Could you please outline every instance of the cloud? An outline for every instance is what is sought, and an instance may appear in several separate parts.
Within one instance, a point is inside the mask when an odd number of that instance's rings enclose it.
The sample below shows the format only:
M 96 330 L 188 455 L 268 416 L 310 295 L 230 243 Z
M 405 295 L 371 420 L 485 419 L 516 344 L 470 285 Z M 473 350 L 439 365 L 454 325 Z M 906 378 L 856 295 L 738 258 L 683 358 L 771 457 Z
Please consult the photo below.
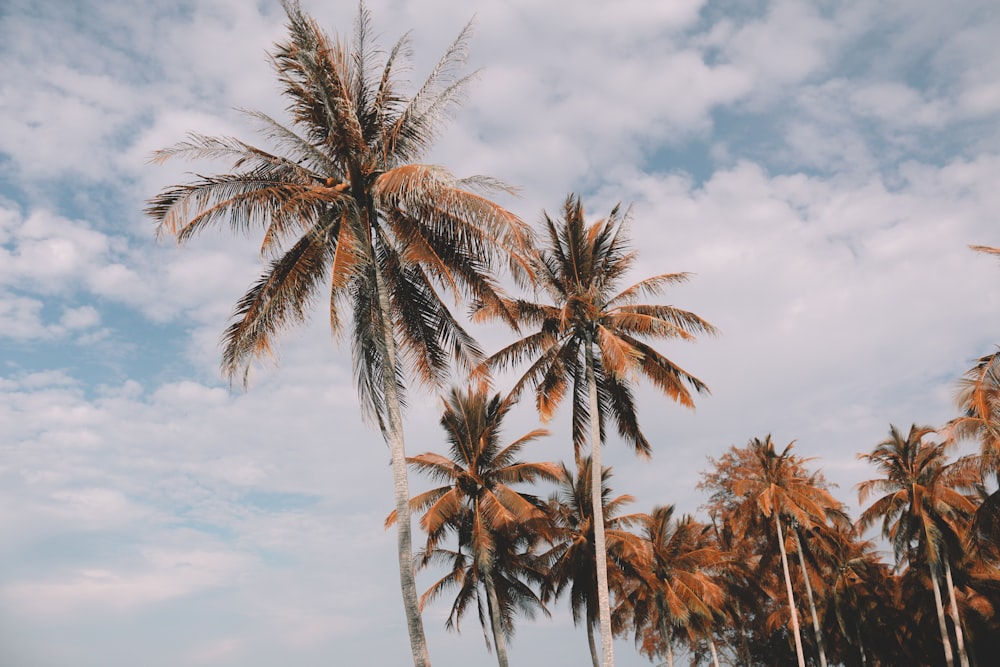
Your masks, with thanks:
M 283 335 L 279 359 L 258 368 L 248 392 L 230 392 L 218 375 L 218 342 L 234 303 L 261 270 L 256 240 L 213 229 L 180 248 L 156 242 L 142 202 L 169 184 L 228 168 L 218 163 L 148 165 L 149 153 L 194 131 L 254 139 L 253 129 L 233 107 L 258 108 L 282 118 L 284 103 L 264 52 L 284 33 L 278 3 L 86 2 L 75 9 L 11 0 L 0 25 L 0 189 L 0 421 L 5 429 L 0 451 L 0 613 L 16 617 L 20 653 L 56 664 L 325 664 L 333 654 L 343 662 L 396 664 L 408 655 L 395 584 L 394 536 L 380 527 L 392 499 L 387 450 L 376 431 L 362 424 L 345 340 L 331 341 L 322 304 L 309 325 Z M 768 432 L 816 459 L 850 501 L 854 483 L 873 474 L 853 457 L 884 437 L 889 423 L 939 422 L 952 416 L 951 384 L 972 358 L 992 350 L 998 307 L 996 261 L 968 252 L 967 243 L 1000 244 L 996 232 L 998 154 L 996 20 L 987 3 L 837 2 L 814 6 L 778 1 L 743 8 L 714 2 L 540 4 L 378 0 L 370 3 L 380 43 L 414 28 L 413 80 L 419 82 L 468 17 L 478 15 L 469 66 L 486 68 L 428 159 L 461 174 L 487 173 L 523 186 L 522 198 L 503 200 L 530 222 L 580 190 L 591 216 L 604 215 L 616 201 L 634 202 L 635 278 L 684 269 L 696 275 L 665 298 L 720 325 L 722 335 L 690 345 L 664 345 L 664 352 L 713 388 L 692 413 L 668 404 L 645 386 L 639 393 L 640 418 L 655 447 L 653 462 L 639 462 L 616 441 L 607 446 L 616 491 L 635 494 L 637 512 L 666 501 L 693 512 L 704 499 L 694 488 L 709 456 Z M 519 626 L 513 652 L 524 665 L 587 660 L 585 642 L 560 603 L 553 620 Z M 473 617 L 460 636 L 442 630 L 448 606 L 441 600 L 426 612 L 435 665 L 464 664 L 483 649 Z M 409 452 L 441 449 L 437 397 L 413 390 L 407 419 Z M 321 24 L 349 37 L 355 5 L 306 2 Z M 554 435 L 530 449 L 535 460 L 567 459 L 565 406 L 551 424 Z M 512 435 L 538 426 L 527 401 L 508 423 Z M 491 350 L 510 340 L 507 331 L 489 328 L 482 337 Z M 618 664 L 642 664 L 626 642 Z M 413 476 L 413 491 L 430 482 Z M 422 587 L 438 574 L 421 572 Z

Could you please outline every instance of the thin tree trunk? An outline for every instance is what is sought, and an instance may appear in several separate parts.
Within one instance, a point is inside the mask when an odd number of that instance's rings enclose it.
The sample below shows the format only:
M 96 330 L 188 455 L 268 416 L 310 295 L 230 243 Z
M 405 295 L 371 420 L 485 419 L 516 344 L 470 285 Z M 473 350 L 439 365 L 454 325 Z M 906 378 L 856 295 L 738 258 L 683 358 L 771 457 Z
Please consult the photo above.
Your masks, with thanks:
M 825 654 L 821 629 L 815 604 L 808 570 L 805 559 L 800 537 L 797 529 L 793 526 L 792 530 L 794 535 L 800 564 L 803 574 L 811 616 L 818 648 L 821 667 L 827 667 L 827 662 Z
M 797 659 L 799 667 L 805 667 L 805 663 L 797 612 L 795 604 L 794 597 L 785 547 L 779 512 L 775 511 L 774 513 L 777 532 L 778 542 L 789 604 L 791 621 L 795 642 Z
M 492 575 L 488 574 L 484 581 L 487 592 L 487 600 L 490 614 L 491 626 L 499 667 L 509 667 L 505 637 L 499 610 L 498 601 Z
M 670 629 L 670 625 L 662 609 L 661 608 L 659 616 L 660 616 L 661 633 L 664 639 L 666 650 L 667 667 L 673 667 L 672 634 Z
M 937 573 L 935 572 L 932 564 L 929 564 L 936 608 L 946 661 L 948 667 L 953 667 L 954 663 L 954 659 L 945 619 Z
M 858 644 L 862 667 L 867 667 L 867 657 L 864 649 L 861 630 L 861 624 L 859 619 L 856 619 L 855 626 Z
M 395 342 L 389 317 L 390 307 L 389 300 L 374 250 L 370 248 L 378 296 L 381 344 L 384 349 L 383 385 L 387 422 L 383 429 L 383 436 L 390 450 L 395 497 L 399 575 L 412 655 L 415 667 L 431 667 L 422 621 L 415 581 L 412 545 L 408 481 L 401 404 L 396 383 L 397 360 Z
M 607 569 L 607 553 L 602 500 L 602 472 L 600 426 L 598 397 L 592 355 L 592 342 L 588 340 L 585 350 L 586 358 L 586 372 L 590 398 L 590 432 L 592 466 L 591 477 L 592 520 L 594 525 L 595 555 L 598 595 L 601 643 L 603 667 L 614 667 L 614 660 L 610 612 L 610 599 Z
M 946 581 L 948 588 L 950 603 L 950 615 L 954 625 L 956 636 L 956 642 L 960 659 L 961 667 L 969 667 L 969 660 L 964 641 L 964 637 L 955 594 L 955 589 L 951 572 L 950 563 L 947 557 L 944 557 Z
M 719 662 L 717 648 L 713 638 L 710 636 L 708 640 L 713 662 L 713 667 L 720 667 Z
M 588 619 L 586 623 L 587 627 L 588 640 L 593 667 L 600 667 L 599 657 L 594 635 L 594 624 Z

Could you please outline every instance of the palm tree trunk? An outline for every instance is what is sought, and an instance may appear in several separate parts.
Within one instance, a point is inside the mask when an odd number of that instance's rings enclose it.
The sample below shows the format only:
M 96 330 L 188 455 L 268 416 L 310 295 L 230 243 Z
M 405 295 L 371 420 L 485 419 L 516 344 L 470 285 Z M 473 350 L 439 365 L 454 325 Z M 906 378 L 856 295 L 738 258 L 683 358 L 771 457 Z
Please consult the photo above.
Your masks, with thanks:
M 944 557 L 946 581 L 948 588 L 950 603 L 950 613 L 955 629 L 956 637 L 956 641 L 960 659 L 961 667 L 969 667 L 969 660 L 964 641 L 964 637 L 955 594 L 955 589 L 952 577 L 949 559 Z
M 936 608 L 946 661 L 948 667 L 953 667 L 954 661 L 951 645 L 947 629 L 938 579 L 937 574 L 934 569 L 933 564 L 929 564 Z
M 602 498 L 602 476 L 601 446 L 598 395 L 593 365 L 592 344 L 589 339 L 585 348 L 586 360 L 586 372 L 590 398 L 591 484 L 592 514 L 595 539 L 595 559 L 603 667 L 614 667 L 614 660 L 610 612 L 610 599 L 607 569 L 607 555 Z
M 708 640 L 713 662 L 713 667 L 720 667 L 719 662 L 717 648 L 713 638 L 710 636 Z
M 780 553 L 789 604 L 791 621 L 795 642 L 797 659 L 799 667 L 805 667 L 805 663 L 797 612 L 795 604 L 794 597 L 785 547 L 779 512 L 775 511 L 774 514 Z
M 672 634 L 670 630 L 670 625 L 662 609 L 661 608 L 659 616 L 660 616 L 661 633 L 664 639 L 666 655 L 666 663 L 667 667 L 673 667 Z
M 499 606 L 493 579 L 491 574 L 487 574 L 484 581 L 487 593 L 487 602 L 489 609 L 492 633 L 496 650 L 499 667 L 509 667 L 505 637 L 501 619 L 499 612 Z
M 822 633 L 815 604 L 808 570 L 805 559 L 800 537 L 797 529 L 793 526 L 792 530 L 795 538 L 799 560 L 803 575 L 813 625 L 818 648 L 821 667 L 827 667 L 827 663 L 823 643 Z
M 867 667 L 867 657 L 864 649 L 861 630 L 861 624 L 859 619 L 856 619 L 856 633 L 857 637 L 858 645 L 862 667 Z
M 375 277 L 379 309 L 380 339 L 378 343 L 383 347 L 385 358 L 383 377 L 387 423 L 382 426 L 383 436 L 390 450 L 396 512 L 397 540 L 399 575 L 412 655 L 415 667 L 431 667 L 419 605 L 414 573 L 408 481 L 401 404 L 396 383 L 397 360 L 395 342 L 389 317 L 390 305 L 379 265 L 374 250 L 370 247 L 371 256 Z
M 586 623 L 587 627 L 588 640 L 593 667 L 600 667 L 600 662 L 597 648 L 594 635 L 594 624 L 588 619 Z

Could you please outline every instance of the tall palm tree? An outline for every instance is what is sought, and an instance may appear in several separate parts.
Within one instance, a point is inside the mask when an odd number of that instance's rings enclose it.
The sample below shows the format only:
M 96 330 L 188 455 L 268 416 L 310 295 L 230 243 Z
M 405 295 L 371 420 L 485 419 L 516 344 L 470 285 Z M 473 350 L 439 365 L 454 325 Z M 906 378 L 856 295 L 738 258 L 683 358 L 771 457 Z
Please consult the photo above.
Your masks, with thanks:
M 649 551 L 650 568 L 632 593 L 637 639 L 642 632 L 651 640 L 642 642 L 653 658 L 662 644 L 668 667 L 673 667 L 673 634 L 676 626 L 692 640 L 699 635 L 707 638 L 715 654 L 711 631 L 714 622 L 723 616 L 724 591 L 709 573 L 725 561 L 725 555 L 705 537 L 706 529 L 689 516 L 674 518 L 674 505 L 654 507 L 651 513 L 642 517 L 642 533 Z
M 406 37 L 397 42 L 379 67 L 368 11 L 360 6 L 352 44 L 328 36 L 301 8 L 297 0 L 281 0 L 287 16 L 289 35 L 270 55 L 289 108 L 290 124 L 284 125 L 260 112 L 248 112 L 272 147 L 269 151 L 234 138 L 190 134 L 188 140 L 154 153 L 155 163 L 175 157 L 229 159 L 233 170 L 216 176 L 197 176 L 189 183 L 168 187 L 150 200 L 146 212 L 156 220 L 159 232 L 183 241 L 222 222 L 239 232 L 263 228 L 262 254 L 272 261 L 237 304 L 233 322 L 224 335 L 223 370 L 231 380 L 241 376 L 245 385 L 253 359 L 270 354 L 279 331 L 303 321 L 328 280 L 331 329 L 339 335 L 350 312 L 354 370 L 364 412 L 375 420 L 391 452 L 398 531 L 399 573 L 415 665 L 429 664 L 414 582 L 402 413 L 404 373 L 407 365 L 424 381 L 437 384 L 447 375 L 450 359 L 470 368 L 481 358 L 477 345 L 440 299 L 440 288 L 493 305 L 502 317 L 496 284 L 490 274 L 500 250 L 518 251 L 526 239 L 526 227 L 515 216 L 478 193 L 498 185 L 488 178 L 457 179 L 444 169 L 414 162 L 427 148 L 471 78 L 459 75 L 470 33 L 466 26 L 412 98 L 400 94 L 398 74 L 411 50 Z
M 424 512 L 419 524 L 428 534 L 421 565 L 445 561 L 452 569 L 422 596 L 421 606 L 454 586 L 460 588 L 447 623 L 452 628 L 473 600 L 477 603 L 485 634 L 488 624 L 500 667 L 508 667 L 506 637 L 513 631 L 512 615 L 518 609 L 529 612 L 542 603 L 527 583 L 542 584 L 544 568 L 533 550 L 540 538 L 549 534 L 545 504 L 534 496 L 514 489 L 512 485 L 559 479 L 560 468 L 552 463 L 530 463 L 516 458 L 527 444 L 548 432 L 537 428 L 505 446 L 501 445 L 502 422 L 514 404 L 510 398 L 490 397 L 485 383 L 464 390 L 453 388 L 446 399 L 441 420 L 449 447 L 449 457 L 430 452 L 409 458 L 410 466 L 444 484 L 414 497 L 410 502 L 411 510 Z M 439 544 L 448 534 L 456 535 L 457 548 L 447 549 Z M 485 594 L 486 615 L 482 613 L 480 586 Z M 392 513 L 386 523 L 395 522 L 396 514 Z
M 964 530 L 963 525 L 974 510 L 972 501 L 947 484 L 946 443 L 924 442 L 925 438 L 934 432 L 932 428 L 914 425 L 905 437 L 895 426 L 890 426 L 890 436 L 876 446 L 870 454 L 862 454 L 858 457 L 875 465 L 882 475 L 858 485 L 859 500 L 862 504 L 874 494 L 883 493 L 864 510 L 858 521 L 861 530 L 865 530 L 881 520 L 883 536 L 891 541 L 898 565 L 905 557 L 925 557 L 931 579 L 945 659 L 949 667 L 954 664 L 941 593 L 941 575 L 951 579 L 949 550 L 956 552 Z M 952 616 L 962 667 L 968 667 L 962 628 L 954 595 L 954 587 L 948 583 Z
M 591 657 L 594 667 L 600 667 L 600 658 L 594 637 L 595 626 L 600 622 L 600 596 L 595 546 L 596 520 L 593 510 L 591 486 L 593 482 L 591 457 L 581 457 L 576 475 L 563 464 L 560 476 L 560 491 L 549 499 L 550 514 L 554 523 L 553 547 L 548 555 L 551 561 L 549 582 L 544 592 L 545 598 L 558 597 L 568 590 L 573 621 L 586 624 Z M 625 494 L 611 498 L 612 491 L 607 484 L 612 472 L 606 467 L 600 479 L 601 519 L 607 540 L 605 570 L 609 576 L 610 588 L 623 596 L 626 581 L 638 579 L 646 566 L 645 548 L 641 538 L 627 529 L 641 520 L 640 514 L 618 514 L 622 508 L 633 501 L 632 496 Z
M 794 637 L 797 659 L 800 667 L 804 667 L 805 662 L 798 617 L 788 563 L 783 526 L 786 520 L 791 520 L 804 527 L 810 527 L 824 523 L 832 509 L 841 507 L 825 488 L 821 478 L 806 473 L 803 465 L 804 461 L 790 453 L 794 443 L 789 443 L 779 454 L 769 434 L 764 440 L 755 438 L 748 443 L 744 464 L 733 470 L 731 484 L 737 505 L 734 519 L 739 526 L 751 526 L 759 517 L 773 522 L 777 546 L 779 550 L 789 608 L 790 623 Z M 822 649 L 821 638 L 817 637 Z
M 521 299 L 482 304 L 475 314 L 478 319 L 492 319 L 512 314 L 521 327 L 531 327 L 531 333 L 494 354 L 487 364 L 498 369 L 530 361 L 530 365 L 512 391 L 515 395 L 531 384 L 535 386 L 536 406 L 543 421 L 549 420 L 568 390 L 572 392 L 572 431 L 576 457 L 589 439 L 593 479 L 591 485 L 596 530 L 595 539 L 603 665 L 613 667 L 612 629 L 605 554 L 607 548 L 600 507 L 601 450 L 607 419 L 614 419 L 620 436 L 641 455 L 648 455 L 652 447 L 639 428 L 632 386 L 634 377 L 644 376 L 668 397 L 687 407 L 694 407 L 689 388 L 697 392 L 708 391 L 706 386 L 651 347 L 645 340 L 679 338 L 690 341 L 698 333 L 715 333 L 711 324 L 690 312 L 670 306 L 637 303 L 641 296 L 660 294 L 667 286 L 685 281 L 688 274 L 678 273 L 650 277 L 619 292 L 618 285 L 635 260 L 636 254 L 628 249 L 626 229 L 629 215 L 616 206 L 608 217 L 587 226 L 580 198 L 570 194 L 565 203 L 562 220 L 556 221 L 544 214 L 547 243 L 531 257 L 537 284 L 550 303 L 538 303 Z

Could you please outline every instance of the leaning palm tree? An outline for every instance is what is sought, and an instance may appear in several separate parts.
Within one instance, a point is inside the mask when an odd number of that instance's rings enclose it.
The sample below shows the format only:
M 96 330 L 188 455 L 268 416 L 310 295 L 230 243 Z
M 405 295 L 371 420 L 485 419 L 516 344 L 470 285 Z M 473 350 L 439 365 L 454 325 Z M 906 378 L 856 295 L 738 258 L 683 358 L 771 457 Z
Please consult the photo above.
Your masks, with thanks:
M 964 525 L 975 509 L 973 503 L 965 496 L 947 484 L 946 443 L 925 442 L 925 438 L 934 432 L 932 428 L 913 425 L 906 437 L 891 425 L 889 438 L 878 444 L 870 454 L 862 454 L 858 457 L 875 465 L 883 476 L 858 484 L 859 502 L 863 503 L 874 494 L 883 494 L 864 510 L 857 523 L 862 531 L 881 521 L 882 535 L 891 541 L 898 565 L 905 558 L 921 557 L 925 558 L 931 579 L 945 659 L 949 667 L 954 663 L 941 592 L 941 574 L 946 579 L 951 602 L 951 614 L 962 667 L 968 667 L 968 660 L 952 582 L 949 551 L 956 554 L 965 529 Z
M 628 249 L 626 229 L 629 215 L 616 206 L 608 217 L 587 226 L 580 198 L 570 195 L 565 202 L 563 220 L 555 221 L 544 215 L 547 244 L 533 255 L 532 262 L 538 287 L 551 302 L 539 303 L 521 299 L 482 303 L 474 315 L 480 320 L 504 317 L 512 314 L 521 327 L 530 328 L 532 332 L 493 355 L 487 362 L 490 368 L 503 368 L 525 362 L 531 364 L 512 389 L 514 396 L 532 384 L 536 393 L 536 406 L 543 421 L 549 420 L 567 392 L 572 391 L 572 434 L 577 458 L 588 439 L 593 460 L 592 501 L 596 530 L 595 539 L 603 664 L 608 667 L 614 664 L 610 605 L 606 567 L 606 544 L 600 506 L 601 449 L 607 420 L 614 419 L 619 435 L 640 454 L 648 456 L 652 447 L 639 428 L 632 385 L 635 377 L 644 376 L 669 398 L 687 407 L 694 407 L 689 388 L 697 392 L 707 391 L 706 385 L 652 348 L 645 340 L 678 338 L 691 341 L 696 334 L 716 331 L 710 324 L 693 313 L 670 306 L 637 303 L 641 296 L 658 295 L 668 286 L 686 281 L 686 273 L 665 274 L 648 278 L 618 292 L 618 285 L 635 260 L 636 254 Z
M 430 452 L 409 458 L 410 466 L 444 484 L 416 496 L 410 502 L 410 510 L 424 512 L 419 524 L 428 533 L 421 564 L 437 562 L 446 564 L 452 569 L 426 592 L 421 600 L 421 607 L 450 588 L 459 588 L 447 625 L 454 628 L 472 601 L 477 605 L 484 632 L 489 627 L 500 667 L 508 667 L 506 639 L 513 631 L 512 614 L 519 609 L 530 614 L 535 607 L 545 608 L 528 583 L 542 584 L 545 568 L 533 548 L 549 533 L 545 504 L 534 496 L 517 490 L 511 485 L 531 483 L 541 480 L 558 481 L 560 470 L 556 464 L 524 462 L 517 458 L 524 446 L 548 432 L 537 428 L 505 446 L 501 445 L 501 425 L 515 403 L 509 398 L 490 397 L 485 383 L 464 390 L 452 389 L 446 399 L 441 421 L 449 448 L 449 457 Z M 451 533 L 456 536 L 457 546 L 453 550 L 440 545 L 443 539 Z M 394 511 L 386 522 L 391 524 L 397 518 Z M 480 591 L 485 593 L 485 615 Z
M 502 315 L 495 279 L 489 277 L 500 250 L 519 251 L 528 232 L 519 219 L 481 194 L 499 184 L 488 178 L 457 179 L 442 168 L 413 162 L 425 151 L 471 78 L 459 74 L 470 32 L 466 27 L 412 97 L 401 95 L 398 74 L 410 51 L 406 36 L 395 44 L 379 69 L 371 38 L 370 15 L 361 5 L 352 44 L 328 36 L 300 7 L 297 0 L 283 0 L 290 35 L 272 51 L 272 62 L 289 105 L 290 123 L 282 124 L 263 113 L 249 112 L 272 148 L 260 148 L 235 138 L 191 134 L 188 140 L 154 153 L 155 163 L 174 158 L 230 160 L 232 171 L 167 188 L 149 201 L 147 212 L 157 221 L 158 231 L 184 241 L 206 229 L 226 222 L 235 232 L 263 229 L 262 255 L 271 258 L 270 265 L 237 303 L 233 322 L 224 335 L 223 370 L 231 380 L 241 377 L 245 385 L 253 360 L 270 354 L 279 331 L 304 321 L 325 283 L 329 285 L 330 325 L 336 336 L 351 319 L 354 370 L 364 412 L 376 422 L 390 450 L 398 521 L 399 571 L 414 663 L 429 665 L 413 574 L 402 412 L 404 374 L 409 367 L 423 380 L 436 385 L 446 377 L 451 359 L 470 368 L 480 361 L 480 349 L 439 298 L 441 288 L 490 304 Z
M 560 473 L 560 491 L 549 498 L 549 510 L 554 524 L 553 545 L 548 555 L 551 561 L 549 580 L 544 590 L 545 598 L 559 597 L 567 590 L 574 623 L 585 623 L 593 666 L 600 667 L 600 658 L 593 632 L 599 621 L 600 593 L 595 548 L 596 518 L 592 508 L 592 457 L 581 457 L 576 474 L 564 465 Z M 632 496 L 625 494 L 612 498 L 612 491 L 607 484 L 612 472 L 606 467 L 600 478 L 601 518 L 607 541 L 605 570 L 609 575 L 610 588 L 624 598 L 626 583 L 639 579 L 648 566 L 644 543 L 640 537 L 629 531 L 629 527 L 641 522 L 641 514 L 618 514 L 622 508 L 633 501 Z

